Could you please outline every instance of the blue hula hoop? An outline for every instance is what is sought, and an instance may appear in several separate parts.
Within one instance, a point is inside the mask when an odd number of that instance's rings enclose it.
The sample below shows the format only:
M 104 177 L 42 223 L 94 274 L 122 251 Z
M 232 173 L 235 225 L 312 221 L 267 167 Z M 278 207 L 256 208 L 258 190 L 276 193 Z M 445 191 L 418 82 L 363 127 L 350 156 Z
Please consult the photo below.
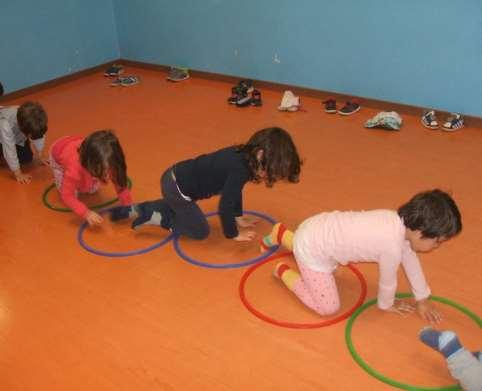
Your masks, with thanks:
M 176 253 L 183 259 L 188 262 L 197 266 L 208 268 L 221 269 L 234 268 L 238 268 L 254 264 L 263 260 L 267 258 L 277 251 L 279 247 L 278 245 L 272 247 L 261 255 L 243 262 L 238 263 L 234 263 L 212 264 L 196 260 L 190 257 L 182 251 L 179 242 L 179 237 L 178 235 L 174 237 L 173 243 Z M 277 222 L 269 216 L 259 212 L 245 210 L 243 213 L 253 215 L 261 218 L 271 223 L 271 224 L 275 224 Z M 211 212 L 204 215 L 207 218 L 218 215 L 218 212 Z
M 170 234 L 165 238 L 159 242 L 145 248 L 123 252 L 109 252 L 93 248 L 84 241 L 83 234 L 88 225 L 87 222 L 83 222 L 79 228 L 77 236 L 78 241 L 81 246 L 86 250 L 96 255 L 115 258 L 125 257 L 143 254 L 149 252 L 166 244 L 174 238 L 174 234 Z M 99 211 L 100 214 L 107 212 L 112 209 L 112 208 Z

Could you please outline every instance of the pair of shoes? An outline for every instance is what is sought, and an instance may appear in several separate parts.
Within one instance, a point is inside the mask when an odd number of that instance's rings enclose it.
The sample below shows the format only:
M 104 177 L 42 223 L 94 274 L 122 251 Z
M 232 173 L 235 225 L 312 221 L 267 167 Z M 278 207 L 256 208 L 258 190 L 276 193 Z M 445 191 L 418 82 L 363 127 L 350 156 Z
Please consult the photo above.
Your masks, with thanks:
M 104 75 L 104 76 L 109 77 L 114 77 L 118 76 L 124 72 L 124 69 L 122 65 L 118 64 L 113 64 L 105 70 Z
M 240 96 L 236 102 L 235 101 L 236 106 L 240 107 L 253 106 L 262 106 L 261 93 L 258 89 L 253 89 L 251 93 L 251 95 L 247 94 Z
M 116 86 L 131 86 L 139 83 L 140 80 L 138 76 L 130 75 L 131 76 L 119 77 L 117 78 L 112 81 L 111 86 L 115 87 Z
M 361 107 L 360 104 L 355 101 L 351 100 L 346 102 L 344 106 L 340 109 L 338 111 L 336 100 L 332 98 L 330 98 L 322 102 L 325 106 L 325 112 L 331 114 L 333 114 L 338 113 L 338 114 L 347 116 L 355 113 L 360 110 Z
M 171 67 L 168 74 L 167 79 L 168 81 L 177 82 L 185 80 L 190 78 L 189 71 L 187 68 L 177 67 Z
M 231 88 L 231 96 L 227 100 L 229 104 L 237 104 L 241 101 L 241 105 L 244 106 L 251 104 L 248 102 L 246 105 L 247 97 L 255 91 L 252 80 L 241 80 L 239 83 Z
M 284 92 L 280 105 L 278 108 L 279 111 L 286 111 L 293 112 L 298 111 L 301 105 L 299 96 L 294 95 L 292 91 L 288 90 Z
M 455 113 L 451 113 L 442 127 L 442 130 L 449 131 L 455 131 L 464 127 L 464 120 L 461 114 Z M 421 118 L 421 122 L 423 126 L 429 129 L 434 130 L 439 129 L 439 124 L 437 120 L 436 114 L 434 110 L 429 110 L 424 113 Z

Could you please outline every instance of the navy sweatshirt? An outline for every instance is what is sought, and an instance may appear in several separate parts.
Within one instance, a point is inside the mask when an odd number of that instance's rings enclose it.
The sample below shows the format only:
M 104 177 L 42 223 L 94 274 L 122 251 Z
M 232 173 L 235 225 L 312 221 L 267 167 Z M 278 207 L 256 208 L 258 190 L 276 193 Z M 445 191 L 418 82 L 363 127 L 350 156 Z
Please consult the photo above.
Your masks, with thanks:
M 242 215 L 242 190 L 244 186 L 251 178 L 251 174 L 247 162 L 242 153 L 236 151 L 236 147 L 231 146 L 209 154 L 201 155 L 193 159 L 186 160 L 175 164 L 173 168 L 179 188 L 183 194 L 189 197 L 194 201 L 209 198 L 215 195 L 220 195 L 219 208 L 219 213 L 225 237 L 230 238 L 236 237 L 238 233 L 235 217 Z

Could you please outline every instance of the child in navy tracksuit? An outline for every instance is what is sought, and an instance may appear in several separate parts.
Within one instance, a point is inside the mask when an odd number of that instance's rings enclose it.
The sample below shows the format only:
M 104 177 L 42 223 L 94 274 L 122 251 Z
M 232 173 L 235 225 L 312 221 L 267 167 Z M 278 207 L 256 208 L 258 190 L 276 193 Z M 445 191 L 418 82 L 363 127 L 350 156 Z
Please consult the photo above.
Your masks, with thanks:
M 164 198 L 153 201 L 144 202 L 131 207 L 117 207 L 110 212 L 113 221 L 129 217 L 136 217 L 131 226 L 135 228 L 145 224 L 158 225 L 179 235 L 183 235 L 195 239 L 205 239 L 209 234 L 209 227 L 206 217 L 195 201 L 209 198 L 215 195 L 220 195 L 218 211 L 225 237 L 240 241 L 248 241 L 254 238 L 255 232 L 247 229 L 255 224 L 257 219 L 243 216 L 242 189 L 247 182 L 263 182 L 270 187 L 278 180 L 298 181 L 301 162 L 291 136 L 284 130 L 276 127 L 263 129 L 257 132 L 244 144 L 224 148 L 214 152 L 176 163 L 165 171 L 161 178 L 161 190 Z

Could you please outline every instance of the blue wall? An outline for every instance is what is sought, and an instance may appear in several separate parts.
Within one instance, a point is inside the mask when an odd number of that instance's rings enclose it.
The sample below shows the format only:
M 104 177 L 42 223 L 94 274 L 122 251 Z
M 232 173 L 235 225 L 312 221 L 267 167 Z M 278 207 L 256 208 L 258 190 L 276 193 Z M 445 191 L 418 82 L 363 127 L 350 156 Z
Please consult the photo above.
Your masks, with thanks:
M 340 1 L 318 0 L 176 0 L 0 0 L 0 78 L 7 93 L 122 57 L 127 59 L 165 65 L 183 65 L 200 70 L 290 84 L 328 91 L 468 114 L 482 117 L 482 0 L 348 0 Z
M 112 0 L 0 0 L 0 78 L 7 93 L 63 76 L 119 58 L 119 47 L 113 12 Z
M 166 65 L 172 64 L 189 66 L 194 69 L 304 86 L 317 89 L 474 115 L 482 117 L 482 0 L 346 0 L 342 1 L 320 0 L 176 0 L 113 0 L 122 58 Z

